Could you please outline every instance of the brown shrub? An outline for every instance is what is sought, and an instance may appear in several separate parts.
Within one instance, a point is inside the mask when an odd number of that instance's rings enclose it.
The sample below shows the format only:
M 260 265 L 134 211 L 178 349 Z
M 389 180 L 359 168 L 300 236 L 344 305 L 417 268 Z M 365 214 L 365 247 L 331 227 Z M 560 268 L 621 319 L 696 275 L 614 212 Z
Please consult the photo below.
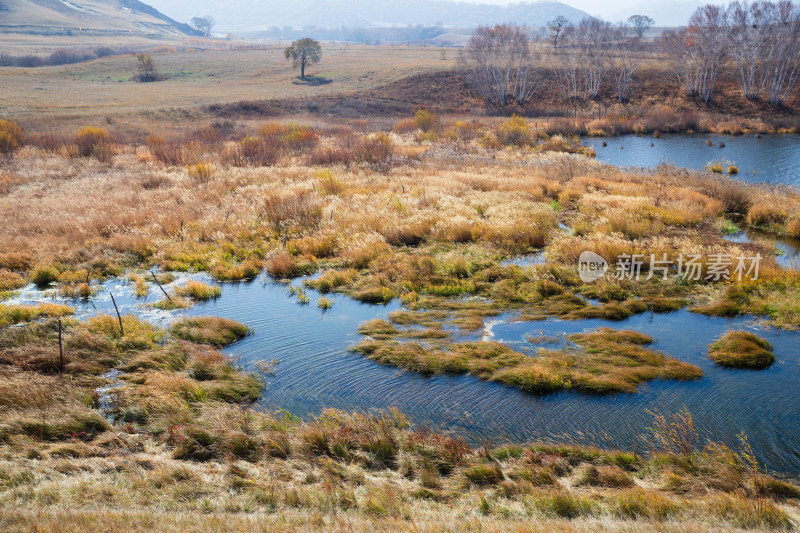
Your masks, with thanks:
M 786 223 L 786 233 L 790 236 L 797 238 L 800 238 L 800 218 L 793 218 Z
M 353 152 L 345 148 L 336 146 L 319 146 L 312 151 L 307 157 L 307 163 L 310 165 L 317 165 L 330 166 L 338 164 L 349 165 L 353 163 L 355 159 Z
M 304 255 L 308 255 L 319 258 L 331 257 L 335 255 L 337 244 L 337 240 L 335 236 L 332 235 L 324 237 L 307 237 L 300 239 L 287 242 L 287 249 L 298 252 Z
M 398 122 L 393 126 L 393 130 L 395 133 L 402 134 L 414 132 L 417 128 L 416 121 L 410 118 L 406 118 Z
M 32 145 L 47 151 L 56 152 L 71 144 L 71 140 L 64 135 L 59 133 L 49 132 L 31 136 L 28 140 L 28 144 Z
M 457 121 L 453 126 L 449 132 L 451 137 L 453 137 L 457 140 L 469 142 L 479 138 L 485 132 L 485 127 L 480 122 L 474 121 L 469 122 Z
M 78 154 L 82 157 L 95 157 L 99 159 L 105 158 L 109 149 L 110 137 L 105 129 L 94 127 L 87 127 L 79 129 L 74 138 L 74 143 L 77 148 Z
M 439 115 L 431 111 L 424 109 L 420 109 L 415 113 L 414 122 L 415 127 L 424 132 L 439 132 L 442 128 L 442 123 Z
M 268 123 L 260 127 L 257 131 L 257 136 L 268 142 L 269 145 L 276 145 L 285 150 L 294 152 L 298 152 L 312 148 L 319 142 L 319 137 L 315 130 L 309 126 L 292 124 Z
M 4 254 L 0 255 L 0 267 L 11 270 L 20 271 L 25 271 L 30 269 L 32 265 L 32 258 L 28 253 L 9 252 Z
M 787 215 L 781 205 L 773 202 L 762 202 L 751 206 L 747 216 L 747 221 L 750 225 L 767 228 L 778 225 L 782 225 L 786 221 Z
M 23 130 L 14 122 L 4 120 L 0 120 L 0 155 L 7 156 L 12 154 L 24 144 L 24 137 Z
M 277 163 L 281 154 L 281 144 L 271 137 L 247 137 L 240 142 L 240 152 L 242 164 L 252 166 L 271 166 Z
M 307 229 L 313 229 L 318 225 L 322 217 L 323 203 L 309 195 L 301 194 L 299 195 L 275 196 L 267 198 L 264 202 L 263 211 L 265 217 L 276 230 L 286 229 L 291 226 Z
M 281 279 L 295 277 L 300 273 L 300 269 L 296 259 L 284 252 L 270 258 L 267 262 L 266 268 L 269 274 L 276 278 Z
M 495 132 L 495 136 L 500 143 L 505 146 L 528 146 L 535 142 L 535 137 L 529 129 L 524 119 L 516 115 L 500 125 Z
M 368 267 L 371 262 L 379 256 L 390 253 L 392 251 L 386 243 L 374 243 L 364 247 L 351 250 L 345 254 L 345 258 L 348 265 L 357 269 L 362 269 Z
M 208 182 L 214 174 L 215 169 L 213 165 L 209 163 L 197 163 L 187 167 L 187 173 L 194 181 L 202 183 Z
M 182 165 L 187 162 L 188 157 L 182 140 L 175 138 L 168 139 L 158 136 L 147 136 L 146 143 L 150 151 L 156 159 L 167 165 L 174 166 Z
M 423 242 L 431 232 L 431 224 L 425 221 L 417 222 L 400 225 L 394 225 L 383 230 L 382 233 L 387 243 L 396 246 L 417 246 Z
M 364 138 L 354 147 L 354 157 L 356 161 L 378 167 L 382 167 L 387 165 L 390 159 L 394 154 L 394 147 L 392 142 L 388 135 L 384 133 L 378 133 Z

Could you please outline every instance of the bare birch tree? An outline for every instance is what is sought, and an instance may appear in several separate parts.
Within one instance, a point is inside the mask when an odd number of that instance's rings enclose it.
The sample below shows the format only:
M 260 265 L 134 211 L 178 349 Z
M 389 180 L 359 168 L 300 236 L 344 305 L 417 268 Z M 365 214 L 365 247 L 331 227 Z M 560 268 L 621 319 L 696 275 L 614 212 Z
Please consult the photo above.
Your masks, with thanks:
M 570 45 L 568 46 L 563 46 L 555 59 L 553 66 L 553 76 L 556 81 L 556 85 L 561 93 L 561 96 L 566 100 L 574 102 L 585 99 L 583 77 L 582 50 L 576 45 Z
M 637 31 L 626 25 L 622 24 L 615 29 L 612 47 L 611 63 L 613 76 L 612 87 L 619 102 L 624 104 L 630 101 L 633 91 L 632 81 L 635 73 L 641 65 L 643 57 Z
M 771 18 L 769 48 L 771 52 L 767 58 L 765 88 L 768 100 L 772 105 L 783 105 L 791 92 L 800 74 L 800 9 L 787 0 L 773 4 L 773 14 Z
M 480 27 L 476 29 L 462 57 L 466 72 L 473 86 L 480 95 L 496 105 L 508 105 L 512 100 L 521 103 L 528 101 L 540 84 L 540 79 L 535 75 L 534 60 L 527 32 L 523 27 L 505 24 L 492 27 Z
M 761 0 L 751 4 L 735 2 L 729 6 L 728 17 L 730 24 L 730 49 L 737 63 L 738 77 L 744 96 L 749 99 L 757 101 L 766 90 L 768 100 L 777 106 L 783 103 L 797 80 L 800 60 L 800 11 L 789 1 L 770 2 Z
M 688 28 L 666 31 L 662 36 L 662 49 L 673 65 L 673 71 L 679 83 L 689 95 L 696 95 L 706 103 L 710 101 L 722 63 L 726 56 L 726 50 L 729 45 L 728 39 L 729 31 L 726 12 L 721 6 L 705 5 L 697 9 L 690 19 Z
M 613 26 L 609 23 L 595 17 L 587 17 L 581 21 L 576 30 L 576 39 L 581 51 L 581 62 L 583 66 L 584 99 L 597 99 L 602 83 L 610 67 L 610 45 L 613 38 Z
M 700 61 L 698 65 L 697 92 L 701 100 L 707 103 L 711 100 L 721 65 L 726 56 L 728 44 L 729 29 L 725 10 L 719 6 L 709 4 L 698 8 L 689 20 L 689 28 L 690 40 L 695 42 L 699 50 L 699 57 Z
M 765 87 L 767 70 L 772 55 L 776 52 L 771 45 L 771 5 L 766 2 L 757 2 L 750 4 L 736 1 L 730 4 L 728 11 L 728 17 L 731 28 L 730 35 L 731 53 L 736 60 L 740 82 L 744 96 L 752 100 L 757 100 L 760 96 Z
M 690 96 L 697 94 L 698 90 L 701 59 L 701 53 L 696 41 L 692 37 L 688 29 L 684 27 L 676 30 L 668 30 L 663 33 L 661 39 L 661 45 L 663 53 L 671 61 L 673 73 L 680 87 Z

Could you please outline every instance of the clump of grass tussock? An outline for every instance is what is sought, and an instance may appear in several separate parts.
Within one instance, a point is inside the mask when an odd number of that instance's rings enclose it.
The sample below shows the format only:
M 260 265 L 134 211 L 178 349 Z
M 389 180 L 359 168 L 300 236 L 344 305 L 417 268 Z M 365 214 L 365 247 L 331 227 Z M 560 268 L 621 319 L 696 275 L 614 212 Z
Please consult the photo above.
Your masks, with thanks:
M 132 274 L 130 277 L 130 281 L 133 285 L 135 294 L 138 298 L 145 298 L 150 292 L 150 286 L 142 275 L 136 274 Z
M 775 530 L 789 530 L 794 527 L 793 522 L 785 512 L 771 501 L 755 501 L 735 495 L 717 495 L 706 502 L 707 512 L 711 515 L 741 528 L 759 528 L 763 527 Z
M 642 490 L 637 488 L 632 490 L 625 491 L 614 499 L 612 510 L 613 516 L 629 520 L 643 519 L 666 520 L 674 517 L 680 513 L 682 509 L 678 504 L 669 498 L 656 492 Z
M 395 337 L 401 332 L 389 322 L 381 319 L 374 319 L 359 326 L 358 333 L 362 335 L 371 337 L 375 339 L 386 339 Z
M 30 254 L 21 252 L 10 252 L 6 253 L 0 253 L 0 267 L 7 270 L 16 271 L 26 271 L 30 269 L 33 261 Z
M 345 287 L 353 283 L 358 275 L 358 271 L 354 269 L 346 269 L 342 270 L 330 270 L 326 271 L 316 279 L 304 281 L 305 285 L 309 287 L 324 293 L 335 291 L 340 288 Z
M 31 281 L 40 288 L 46 288 L 58 280 L 58 272 L 53 266 L 39 266 L 31 273 Z
M 597 466 L 590 464 L 585 467 L 577 473 L 575 483 L 579 485 L 596 486 L 616 488 L 626 488 L 634 486 L 634 481 L 629 473 L 617 466 L 613 465 L 603 465 Z
M 389 323 L 384 321 L 372 321 L 362 326 L 361 332 L 373 337 L 355 346 L 353 350 L 381 363 L 429 374 L 445 373 L 466 374 L 514 386 L 531 393 L 545 393 L 568 389 L 600 394 L 635 391 L 639 383 L 655 379 L 697 379 L 703 375 L 698 367 L 668 357 L 644 347 L 653 340 L 642 333 L 601 328 L 598 332 L 570 336 L 570 340 L 577 345 L 577 349 L 557 351 L 542 349 L 534 356 L 527 356 L 499 343 L 489 342 L 467 343 L 451 343 L 429 348 L 413 342 L 398 342 L 395 337 L 404 335 Z
M 178 338 L 194 342 L 222 346 L 228 345 L 247 336 L 251 333 L 250 329 L 246 326 L 233 320 L 216 317 L 192 317 L 178 320 L 170 328 L 170 333 Z
M 251 280 L 257 277 L 264 267 L 264 263 L 260 259 L 252 258 L 238 264 L 228 263 L 220 263 L 216 265 L 211 269 L 211 273 L 216 280 L 221 281 L 230 281 Z
M 479 485 L 496 485 L 505 479 L 502 469 L 498 463 L 490 463 L 488 464 L 479 464 L 465 470 L 463 474 L 472 484 Z
M 113 154 L 110 137 L 107 131 L 98 127 L 83 127 L 75 133 L 74 140 L 78 155 L 82 157 L 93 157 L 103 162 L 109 162 Z
M 187 167 L 187 173 L 191 179 L 203 183 L 208 182 L 213 176 L 216 169 L 211 163 L 197 163 Z
M 68 316 L 74 314 L 74 309 L 66 305 L 44 303 L 33 305 L 0 305 L 0 329 L 15 324 L 31 322 L 38 319 L 45 318 L 55 318 Z
M 120 349 L 131 351 L 148 349 L 152 348 L 163 339 L 163 332 L 157 329 L 148 323 L 133 316 L 129 315 L 122 316 L 122 331 L 120 331 L 120 324 L 117 316 L 103 314 L 87 319 L 86 328 L 89 332 L 97 334 L 113 340 Z
M 308 230 L 313 230 L 317 228 L 322 219 L 323 202 L 309 194 L 296 195 L 290 194 L 288 195 L 276 195 L 268 197 L 263 204 L 263 216 L 279 234 L 285 229 Z
M 727 333 L 720 339 L 710 345 L 709 350 L 709 355 L 712 360 L 719 365 L 737 368 L 763 369 L 771 366 L 775 359 L 771 344 L 765 340 L 752 333 L 743 331 L 732 331 Z
M 218 286 L 214 286 L 198 281 L 190 280 L 183 285 L 175 288 L 175 294 L 182 297 L 187 297 L 196 301 L 206 301 L 219 298 L 221 295 L 221 288 Z
M 21 276 L 15 272 L 5 269 L 0 269 L 0 292 L 11 291 L 22 288 L 27 285 L 27 281 Z
M 168 298 L 164 298 L 161 300 L 152 304 L 152 307 L 163 310 L 171 310 L 188 309 L 194 306 L 195 302 L 190 299 L 175 295 Z
M 313 272 L 317 269 L 317 265 L 313 257 L 305 256 L 295 257 L 285 252 L 281 252 L 268 259 L 266 263 L 266 271 L 273 277 L 279 279 L 287 279 L 309 274 Z
M 309 256 L 313 258 L 326 258 L 335 256 L 338 244 L 338 238 L 334 235 L 327 235 L 318 237 L 306 237 L 299 239 L 294 239 L 287 242 L 286 248 L 289 253 L 296 256 L 301 255 Z
M 773 325 L 787 329 L 796 329 L 800 327 L 800 281 L 794 273 L 785 273 L 775 279 L 763 279 L 733 284 L 725 287 L 717 292 L 713 299 L 709 302 L 692 307 L 691 311 L 711 316 L 732 317 L 747 314 L 767 317 Z

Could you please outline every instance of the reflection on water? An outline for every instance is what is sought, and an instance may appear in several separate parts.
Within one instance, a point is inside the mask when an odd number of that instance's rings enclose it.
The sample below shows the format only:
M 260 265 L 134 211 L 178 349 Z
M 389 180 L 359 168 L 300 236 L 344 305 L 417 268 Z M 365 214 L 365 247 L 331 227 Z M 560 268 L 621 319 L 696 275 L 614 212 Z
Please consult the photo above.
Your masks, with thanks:
M 317 294 L 310 290 L 311 305 L 300 306 L 284 285 L 261 278 L 250 283 L 224 284 L 221 298 L 180 313 L 223 316 L 247 323 L 256 333 L 226 350 L 247 365 L 259 360 L 280 360 L 260 405 L 267 409 L 283 408 L 299 416 L 313 415 L 327 406 L 351 411 L 398 407 L 418 423 L 468 434 L 474 442 L 513 440 L 554 439 L 632 449 L 653 419 L 648 410 L 672 412 L 687 406 L 706 435 L 735 446 L 737 433 L 744 431 L 771 469 L 800 476 L 800 390 L 800 333 L 760 328 L 751 318 L 721 319 L 681 311 L 664 315 L 638 315 L 619 323 L 601 320 L 514 322 L 512 316 L 496 317 L 472 337 L 505 342 L 531 355 L 539 347 L 559 347 L 567 335 L 604 326 L 641 331 L 656 338 L 655 348 L 701 367 L 706 375 L 701 380 L 690 382 L 658 381 L 643 385 L 638 393 L 600 396 L 568 392 L 539 396 L 467 376 L 426 376 L 379 365 L 347 349 L 360 339 L 356 332 L 358 324 L 398 309 L 400 305 L 376 306 L 362 304 L 342 295 L 330 295 L 334 307 L 324 312 L 315 306 Z M 706 346 L 726 331 L 735 328 L 754 328 L 775 346 L 776 364 L 764 371 L 727 370 L 715 366 L 707 359 Z M 124 312 L 138 314 L 165 326 L 172 316 L 153 311 L 139 303 L 122 283 L 110 281 L 92 302 L 80 306 L 80 316 L 113 311 L 107 291 L 112 289 Z M 29 288 L 20 300 L 32 301 L 44 299 L 44 294 Z M 149 299 L 158 300 L 155 286 Z
M 604 138 L 586 138 L 581 141 L 595 149 L 598 160 L 616 165 L 652 168 L 664 163 L 692 169 L 704 169 L 707 164 L 724 160 L 735 164 L 740 171 L 736 178 L 746 181 L 800 186 L 800 135 L 766 135 L 760 138 L 754 135 L 731 136 L 719 135 L 663 135 L 659 138 L 632 135 Z M 709 139 L 714 146 L 706 145 Z M 724 142 L 724 148 L 719 147 Z

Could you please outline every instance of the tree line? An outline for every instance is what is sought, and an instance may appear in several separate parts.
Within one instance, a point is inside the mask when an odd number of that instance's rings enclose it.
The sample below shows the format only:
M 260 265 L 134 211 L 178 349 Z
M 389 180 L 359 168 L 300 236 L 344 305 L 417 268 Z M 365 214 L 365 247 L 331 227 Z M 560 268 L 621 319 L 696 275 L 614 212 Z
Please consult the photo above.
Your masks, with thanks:
M 728 69 L 736 78 L 745 97 L 752 100 L 764 99 L 774 105 L 783 105 L 792 91 L 800 74 L 800 9 L 790 0 L 772 1 L 761 0 L 752 3 L 735 1 L 726 8 L 710 4 L 698 7 L 684 27 L 666 31 L 653 41 L 645 41 L 644 36 L 656 22 L 644 15 L 633 15 L 625 23 L 613 24 L 595 17 L 587 17 L 574 25 L 562 16 L 548 22 L 544 38 L 552 49 L 548 54 L 551 74 L 562 97 L 577 104 L 598 99 L 602 88 L 609 85 L 617 101 L 624 104 L 630 101 L 635 91 L 635 76 L 650 51 L 655 50 L 666 61 L 679 86 L 689 95 L 707 103 L 711 100 L 720 75 Z M 543 80 L 542 61 L 526 28 L 512 24 L 477 28 L 461 56 L 462 63 L 474 89 L 495 105 L 506 105 L 512 102 L 523 103 L 531 99 Z

